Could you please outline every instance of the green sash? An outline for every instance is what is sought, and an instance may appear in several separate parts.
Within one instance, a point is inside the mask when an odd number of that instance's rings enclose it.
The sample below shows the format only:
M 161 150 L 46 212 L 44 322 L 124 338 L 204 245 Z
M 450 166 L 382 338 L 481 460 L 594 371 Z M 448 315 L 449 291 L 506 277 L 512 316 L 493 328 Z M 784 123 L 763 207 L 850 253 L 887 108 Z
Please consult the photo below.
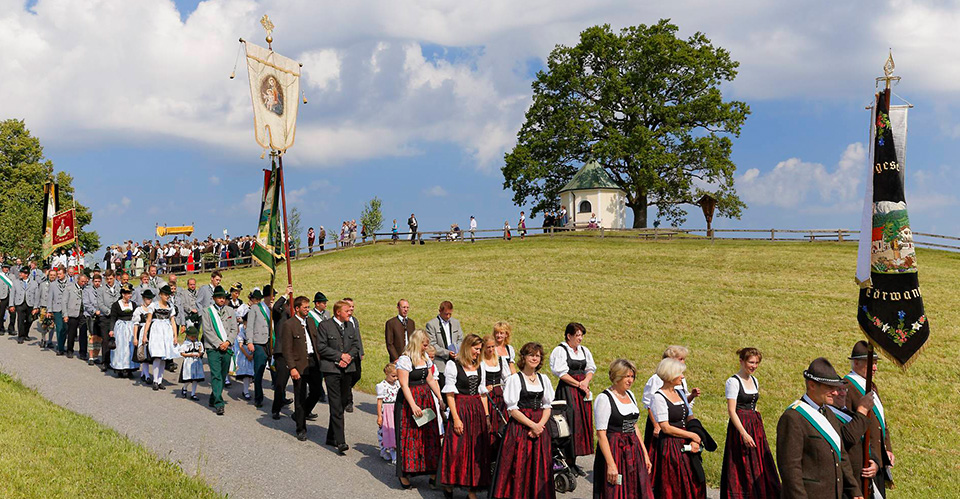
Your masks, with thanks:
M 885 421 L 885 413 L 881 402 L 878 396 L 875 396 L 874 401 L 874 405 L 872 409 L 880 424 L 882 432 L 881 438 L 886 438 L 887 431 Z M 865 385 L 865 381 L 863 382 L 856 378 L 860 378 L 859 375 L 855 377 L 851 375 L 852 373 L 845 376 L 844 379 L 848 380 L 856 389 L 861 396 L 866 396 Z
M 319 330 L 319 326 L 322 321 L 321 317 L 320 316 L 315 310 L 310 310 L 309 314 L 314 321 Z
M 224 327 L 222 321 L 222 319 L 219 315 L 219 310 L 218 312 L 213 304 L 207 310 L 210 317 L 215 332 L 217 336 L 221 342 L 226 341 L 223 336 L 222 333 Z
M 826 418 L 819 412 L 815 410 L 807 404 L 797 400 L 789 408 L 795 410 L 801 414 L 821 435 L 830 445 L 837 457 L 839 462 L 842 456 L 840 448 L 841 442 L 840 436 Z
M 13 285 L 10 279 L 5 274 L 1 273 L 0 273 L 0 280 L 10 288 L 12 289 Z

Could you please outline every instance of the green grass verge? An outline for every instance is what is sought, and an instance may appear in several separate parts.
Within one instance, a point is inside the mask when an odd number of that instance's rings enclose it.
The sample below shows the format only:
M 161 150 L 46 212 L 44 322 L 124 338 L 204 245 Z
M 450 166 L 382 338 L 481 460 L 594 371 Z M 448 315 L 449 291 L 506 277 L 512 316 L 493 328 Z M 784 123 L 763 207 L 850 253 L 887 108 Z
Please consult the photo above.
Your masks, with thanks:
M 0 373 L 0 480 L 0 497 L 9 498 L 78 498 L 113 498 L 124 497 L 191 498 L 224 497 L 211 489 L 202 479 L 188 476 L 174 464 L 160 459 L 141 446 L 90 418 L 59 407 L 5 374 Z
M 847 357 L 854 342 L 862 338 L 856 322 L 857 288 L 854 282 L 856 245 L 838 243 L 706 241 L 695 238 L 654 242 L 631 238 L 537 237 L 521 241 L 515 237 L 513 241 L 486 241 L 473 244 L 428 243 L 424 246 L 378 244 L 294 262 L 296 292 L 311 297 L 320 289 L 332 300 L 349 295 L 355 299 L 367 354 L 361 388 L 371 392 L 388 357 L 383 346 L 383 323 L 394 314 L 398 297 L 412 303 L 411 315 L 420 327 L 435 314 L 440 300 L 450 299 L 465 331 L 487 335 L 496 320 L 508 320 L 514 327 L 514 345 L 533 340 L 542 342 L 548 352 L 563 339 L 563 328 L 568 321 L 581 321 L 588 329 L 586 340 L 600 367 L 594 391 L 607 387 L 606 368 L 615 357 L 627 357 L 640 367 L 639 384 L 653 372 L 665 346 L 676 343 L 690 346 L 688 381 L 705 391 L 694 410 L 721 445 L 727 424 L 723 382 L 739 368 L 734 351 L 743 346 L 760 347 L 765 357 L 758 374 L 762 390 L 759 409 L 765 418 L 771 445 L 775 445 L 776 422 L 785 407 L 803 393 L 802 371 L 814 357 L 827 356 L 842 374 L 849 369 Z M 933 333 L 927 348 L 909 372 L 903 374 L 888 362 L 881 362 L 878 377 L 898 459 L 895 471 L 900 497 L 943 496 L 960 488 L 960 392 L 955 385 L 960 373 L 955 357 L 960 319 L 960 254 L 923 249 L 917 250 L 923 294 Z M 269 281 L 263 269 L 227 271 L 224 283 L 242 281 L 248 291 Z M 719 453 L 704 457 L 709 482 L 718 484 L 722 457 Z M 284 270 L 277 279 L 286 283 Z

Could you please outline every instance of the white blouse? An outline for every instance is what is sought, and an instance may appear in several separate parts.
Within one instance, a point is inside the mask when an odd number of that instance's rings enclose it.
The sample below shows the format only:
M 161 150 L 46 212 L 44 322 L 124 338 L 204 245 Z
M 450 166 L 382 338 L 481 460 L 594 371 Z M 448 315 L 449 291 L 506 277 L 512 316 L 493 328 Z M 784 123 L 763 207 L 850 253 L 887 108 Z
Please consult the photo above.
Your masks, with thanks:
M 449 360 L 446 364 L 444 371 L 444 385 L 440 393 L 458 393 L 459 391 L 456 386 L 458 374 L 457 361 L 453 360 Z M 480 376 L 480 381 L 478 393 L 483 394 L 487 393 L 485 372 L 482 368 L 474 371 L 469 371 L 465 370 L 465 374 L 469 377 Z
M 569 352 L 571 360 L 586 360 L 586 367 L 585 372 L 592 373 L 596 372 L 597 368 L 591 352 L 581 344 L 575 352 L 565 341 L 553 350 L 550 356 L 550 365 L 552 373 L 558 378 L 568 373 L 569 369 L 567 362 L 567 353 Z
M 667 406 L 668 401 L 665 396 L 654 396 L 650 408 L 653 414 L 654 418 L 658 423 L 669 421 L 668 404 Z M 681 398 L 681 402 L 669 402 L 675 405 L 686 404 L 688 412 L 687 417 L 694 415 L 692 409 L 686 398 L 687 396 L 685 392 L 679 388 L 676 389 L 677 393 Z M 663 392 L 658 390 L 658 392 L 662 394 Z
M 735 379 L 739 376 L 735 375 L 727 379 L 725 383 L 725 399 L 737 399 L 739 393 L 742 380 Z M 758 383 L 755 377 L 751 376 L 754 384 L 753 389 L 749 389 L 744 384 L 744 394 L 754 394 L 758 393 Z
M 515 350 L 510 344 L 506 345 L 507 353 L 506 355 L 499 355 L 499 358 L 509 364 L 515 363 L 516 354 Z
M 413 372 L 414 368 L 411 358 L 407 355 L 401 355 L 395 363 L 397 369 L 409 372 Z M 419 368 L 432 368 L 434 364 L 428 357 L 426 360 L 426 364 L 421 366 L 416 366 Z M 438 370 L 434 370 L 433 375 L 434 379 L 439 379 L 439 374 Z
M 543 386 L 541 386 L 539 381 L 534 383 L 526 381 L 525 376 L 519 372 L 508 377 L 504 384 L 503 395 L 507 410 L 519 410 L 518 406 L 521 392 L 521 383 L 525 384 L 527 392 L 542 392 L 541 398 L 542 402 L 541 408 L 546 409 L 550 408 L 552 404 L 554 396 L 554 392 L 549 378 L 544 375 L 538 375 L 538 380 L 543 380 Z
M 392 384 L 388 383 L 385 379 L 376 385 L 376 392 L 377 398 L 383 400 L 383 403 L 395 403 L 397 399 L 400 389 L 400 383 L 397 381 Z
M 604 391 L 609 392 L 611 397 L 602 395 L 595 397 L 593 404 L 595 430 L 604 431 L 608 429 L 608 423 L 612 413 L 612 408 L 610 404 L 610 397 L 614 400 L 620 415 L 639 414 L 640 410 L 632 393 L 628 391 L 630 402 L 626 404 L 622 403 L 610 389 Z
M 648 380 L 644 387 L 643 395 L 641 401 L 645 408 L 650 409 L 651 407 L 651 401 L 653 398 L 653 394 L 655 393 L 663 387 L 664 383 L 660 377 L 656 374 L 653 374 Z M 682 389 L 685 393 L 689 391 L 685 377 L 681 382 Z M 691 403 L 687 405 L 693 405 Z

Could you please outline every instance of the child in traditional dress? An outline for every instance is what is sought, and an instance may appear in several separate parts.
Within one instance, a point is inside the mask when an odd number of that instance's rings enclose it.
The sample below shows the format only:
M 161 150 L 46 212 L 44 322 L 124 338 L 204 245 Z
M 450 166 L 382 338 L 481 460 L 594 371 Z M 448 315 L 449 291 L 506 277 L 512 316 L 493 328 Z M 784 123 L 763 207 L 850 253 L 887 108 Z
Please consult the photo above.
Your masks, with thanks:
M 191 326 L 186 329 L 186 338 L 183 343 L 179 346 L 178 351 L 184 359 L 180 369 L 179 381 L 184 384 L 180 392 L 184 399 L 187 397 L 187 385 L 191 384 L 190 399 L 195 401 L 199 400 L 196 394 L 198 382 L 204 380 L 204 374 L 202 357 L 204 353 L 204 348 L 201 341 L 198 340 L 199 333 L 197 327 Z
M 132 321 L 134 325 L 134 360 L 140 363 L 140 377 L 141 383 L 145 386 L 152 386 L 154 381 L 150 371 L 149 352 L 146 347 L 146 343 L 148 339 L 147 319 L 152 311 L 151 308 L 152 300 L 155 296 L 153 292 L 149 289 L 145 289 L 141 295 L 141 304 L 133 311 Z M 140 348 L 142 344 L 145 348 Z
M 396 365 L 389 362 L 384 368 L 385 379 L 376 386 L 378 422 L 378 440 L 380 448 L 380 454 L 385 460 L 395 464 L 397 457 L 395 426 L 395 405 L 400 388 L 397 372 Z
M 241 385 L 244 399 L 249 401 L 252 398 L 249 391 L 250 382 L 254 376 L 254 365 L 253 363 L 254 353 L 249 350 L 246 345 L 246 329 L 242 324 L 239 328 L 235 358 L 235 369 L 234 376 L 238 383 Z

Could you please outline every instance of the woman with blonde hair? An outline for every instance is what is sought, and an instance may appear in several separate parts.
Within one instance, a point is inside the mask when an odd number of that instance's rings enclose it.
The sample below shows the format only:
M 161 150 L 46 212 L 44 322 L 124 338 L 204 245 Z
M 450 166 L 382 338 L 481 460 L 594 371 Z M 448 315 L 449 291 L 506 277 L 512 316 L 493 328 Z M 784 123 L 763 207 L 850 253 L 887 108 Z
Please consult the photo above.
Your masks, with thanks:
M 512 364 L 508 364 L 503 358 L 498 355 L 496 350 L 497 346 L 495 338 L 489 335 L 483 338 L 483 348 L 481 358 L 481 367 L 484 377 L 484 382 L 490 404 L 489 410 L 490 422 L 491 442 L 496 449 L 499 432 L 506 424 L 507 411 L 503 396 L 503 382 L 512 374 L 511 370 Z
M 436 376 L 432 374 L 433 363 L 425 352 L 430 343 L 429 339 L 423 330 L 418 329 L 411 334 L 402 355 L 395 361 L 402 394 L 399 410 L 395 411 L 398 453 L 397 472 L 402 488 L 407 489 L 412 487 L 408 477 L 426 474 L 435 475 L 438 469 L 441 452 L 441 445 L 438 425 L 428 422 L 418 425 L 414 418 L 422 418 L 425 410 L 434 411 L 434 396 L 440 399 L 440 390 Z M 435 476 L 431 480 L 431 484 L 435 482 Z
M 508 367 L 508 371 L 504 371 L 502 380 L 509 375 L 517 372 L 515 361 L 516 354 L 515 350 L 510 344 L 512 333 L 512 327 L 508 322 L 502 321 L 498 321 L 493 328 L 493 337 L 495 341 L 495 351 L 497 355 L 505 364 Z
M 491 460 L 490 453 L 490 443 L 487 431 L 490 414 L 485 396 L 486 389 L 481 359 L 482 340 L 477 334 L 469 334 L 462 341 L 456 359 L 449 360 L 445 367 L 445 385 L 442 390 L 450 411 L 450 416 L 443 441 L 439 480 L 445 487 L 444 492 L 447 497 L 452 497 L 453 486 L 468 487 L 468 498 L 476 499 L 476 491 L 489 486 Z
M 612 384 L 596 398 L 594 409 L 594 419 L 598 442 L 594 466 L 594 498 L 637 499 L 653 499 L 653 494 L 650 478 L 651 462 L 646 448 L 642 445 L 637 422 L 641 415 L 636 399 L 630 390 L 636 378 L 637 369 L 633 363 L 624 359 L 617 359 L 610 365 L 608 374 Z
M 659 434 L 660 430 L 659 425 L 654 418 L 650 406 L 654 395 L 663 385 L 663 381 L 655 372 L 648 380 L 644 387 L 643 394 L 641 401 L 647 413 L 644 436 L 644 444 L 651 453 L 653 446 L 653 441 Z M 671 345 L 666 348 L 661 359 L 671 358 L 676 360 L 685 365 L 685 361 L 689 354 L 688 348 L 678 345 Z M 688 402 L 692 406 L 696 397 L 700 396 L 700 389 L 695 387 L 692 391 L 688 389 L 685 377 L 682 381 L 681 388 Z
M 706 487 L 695 474 L 691 456 L 700 452 L 701 446 L 701 438 L 698 434 L 688 430 L 687 425 L 693 419 L 693 411 L 684 393 L 678 389 L 684 377 L 685 364 L 676 359 L 669 357 L 661 360 L 656 372 L 658 377 L 663 381 L 662 388 L 656 391 L 651 401 L 651 411 L 661 430 L 655 442 L 652 454 L 653 470 L 653 488 L 655 496 L 659 499 L 706 499 Z

